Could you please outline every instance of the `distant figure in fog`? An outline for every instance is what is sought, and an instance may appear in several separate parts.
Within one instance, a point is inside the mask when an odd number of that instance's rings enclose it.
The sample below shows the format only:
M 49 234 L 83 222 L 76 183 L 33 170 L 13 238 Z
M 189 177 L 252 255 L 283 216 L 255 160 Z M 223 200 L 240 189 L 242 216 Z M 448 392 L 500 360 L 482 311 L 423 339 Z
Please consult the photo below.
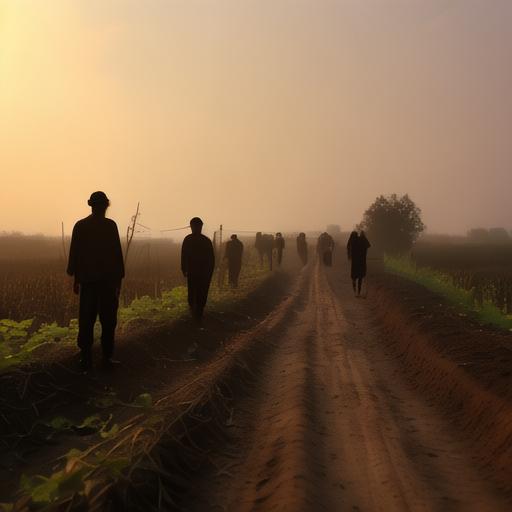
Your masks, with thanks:
M 260 260 L 260 265 L 263 269 L 264 261 L 264 257 L 266 256 L 268 260 L 269 264 L 269 269 L 272 270 L 273 266 L 273 255 L 274 239 L 273 235 L 267 234 L 262 234 L 262 232 L 256 233 L 255 247 L 258 253 Z
M 98 314 L 102 328 L 101 341 L 104 365 L 109 368 L 116 363 L 112 358 L 121 284 L 124 274 L 124 266 L 122 250 L 117 226 L 114 221 L 105 217 L 110 202 L 105 193 L 100 191 L 92 193 L 87 203 L 92 209 L 91 215 L 77 222 L 73 229 L 68 262 L 67 273 L 74 278 L 74 292 L 79 294 L 79 329 L 77 342 L 81 352 L 80 364 L 84 372 L 92 368 L 91 352 L 94 339 L 94 327 Z
M 367 265 L 366 264 L 367 250 L 371 246 L 363 230 L 359 235 L 355 230 L 351 234 L 347 243 L 347 254 L 348 258 L 351 262 L 351 276 L 354 293 L 360 297 L 363 279 L 365 278 Z
M 242 242 L 238 238 L 236 234 L 232 234 L 230 242 L 229 240 L 226 245 L 224 258 L 228 261 L 228 275 L 229 283 L 233 289 L 238 287 L 238 282 L 242 264 L 242 259 L 244 247 Z
M 304 267 L 307 264 L 308 260 L 308 246 L 305 233 L 301 232 L 298 236 L 296 240 L 297 246 L 297 251 L 300 259 Z
M 211 280 L 213 274 L 215 263 L 214 249 L 211 240 L 202 233 L 203 222 L 199 217 L 193 217 L 190 222 L 192 233 L 185 237 L 182 245 L 181 260 L 181 267 L 183 274 L 187 279 L 188 293 L 188 302 L 192 316 L 197 322 L 201 321 L 206 303 Z
M 283 252 L 285 248 L 285 241 L 282 235 L 279 231 L 276 235 L 274 242 L 274 246 L 276 250 L 277 260 L 278 267 L 279 266 L 281 266 L 283 254 Z
M 333 238 L 326 231 L 319 236 L 317 244 L 317 250 L 318 254 L 325 266 L 332 266 L 333 253 L 335 244 Z

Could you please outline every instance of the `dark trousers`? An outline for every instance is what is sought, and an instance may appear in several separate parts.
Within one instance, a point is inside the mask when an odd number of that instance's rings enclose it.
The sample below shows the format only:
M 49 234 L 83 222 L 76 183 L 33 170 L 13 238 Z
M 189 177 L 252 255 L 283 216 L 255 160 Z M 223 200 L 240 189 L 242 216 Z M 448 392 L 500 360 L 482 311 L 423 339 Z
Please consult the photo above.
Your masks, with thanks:
M 212 275 L 196 274 L 189 272 L 187 277 L 188 293 L 188 303 L 193 317 L 197 320 L 201 320 L 206 303 Z
M 323 261 L 325 266 L 332 266 L 332 252 L 329 248 L 329 250 L 324 251 L 323 256 Z
M 270 270 L 273 270 L 273 253 L 272 249 L 270 249 L 266 252 L 269 263 L 269 266 Z
M 238 287 L 239 276 L 241 271 L 241 263 L 233 263 L 229 264 L 229 284 L 233 287 Z
M 104 357 L 110 358 L 113 354 L 115 329 L 117 324 L 117 312 L 119 303 L 118 294 L 119 285 L 116 283 L 102 281 L 91 283 L 80 283 L 80 290 L 79 322 L 78 345 L 82 351 L 86 351 L 91 349 L 94 339 L 94 327 L 98 314 L 102 329 L 101 338 L 102 349 Z
M 277 262 L 278 266 L 281 266 L 283 254 L 283 250 L 282 249 L 278 249 L 277 252 Z

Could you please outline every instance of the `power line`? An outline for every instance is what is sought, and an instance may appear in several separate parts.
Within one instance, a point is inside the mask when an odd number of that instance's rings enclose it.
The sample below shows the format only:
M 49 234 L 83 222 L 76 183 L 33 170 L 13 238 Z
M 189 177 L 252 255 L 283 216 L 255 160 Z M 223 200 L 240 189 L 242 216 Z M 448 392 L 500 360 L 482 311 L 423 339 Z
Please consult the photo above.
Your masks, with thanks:
M 187 229 L 189 229 L 190 226 L 183 226 L 185 227 L 172 228 L 160 230 L 161 233 L 166 232 L 177 231 Z
M 239 230 L 231 228 L 223 228 L 225 232 L 226 231 L 231 231 L 239 233 L 256 233 L 260 232 L 265 233 L 275 233 L 275 231 L 267 230 Z

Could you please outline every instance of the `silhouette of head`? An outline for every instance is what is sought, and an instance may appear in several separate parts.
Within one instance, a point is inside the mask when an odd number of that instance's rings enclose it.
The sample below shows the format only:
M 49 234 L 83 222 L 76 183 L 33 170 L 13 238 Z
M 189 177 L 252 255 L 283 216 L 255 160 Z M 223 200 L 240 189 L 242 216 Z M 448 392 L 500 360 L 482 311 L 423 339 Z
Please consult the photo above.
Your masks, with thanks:
M 281 232 L 277 232 L 276 235 L 276 237 L 281 237 L 282 235 L 282 233 Z
M 104 214 L 109 206 L 110 202 L 107 196 L 103 191 L 97 191 L 92 193 L 88 201 L 88 205 L 92 208 L 92 212 L 95 214 Z
M 358 238 L 358 234 L 357 231 L 352 231 L 350 235 L 349 240 L 351 241 Z
M 202 232 L 203 222 L 199 217 L 195 217 L 190 220 L 190 226 L 193 234 L 199 234 Z
M 232 234 L 231 236 L 231 240 L 235 240 L 237 239 L 237 235 L 236 234 Z
M 304 232 L 300 232 L 302 233 L 299 233 L 299 237 L 304 238 L 306 237 L 304 236 L 306 236 Z

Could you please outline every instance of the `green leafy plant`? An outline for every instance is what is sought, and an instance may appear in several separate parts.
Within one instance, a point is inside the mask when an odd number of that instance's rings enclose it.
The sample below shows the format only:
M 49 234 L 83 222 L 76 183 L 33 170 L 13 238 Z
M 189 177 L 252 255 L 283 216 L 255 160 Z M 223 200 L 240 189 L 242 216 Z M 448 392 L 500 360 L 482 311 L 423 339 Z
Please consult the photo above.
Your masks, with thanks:
M 103 420 L 99 415 L 95 414 L 87 417 L 82 422 L 76 422 L 64 416 L 58 416 L 47 422 L 42 422 L 46 427 L 50 428 L 53 432 L 50 437 L 55 433 L 71 431 L 81 434 L 87 434 L 99 432 L 102 438 L 114 437 L 117 433 L 119 429 L 117 424 L 110 426 L 113 416 L 111 413 L 107 419 Z
M 148 408 L 152 406 L 152 396 L 148 393 L 143 393 L 139 395 L 135 398 L 135 399 L 131 405 L 134 407 Z
M 84 467 L 69 471 L 65 469 L 54 473 L 49 477 L 45 477 L 41 475 L 37 475 L 30 477 L 22 475 L 20 483 L 20 488 L 25 494 L 29 495 L 35 504 L 49 504 L 61 499 L 83 491 L 84 489 L 84 478 L 89 469 Z

